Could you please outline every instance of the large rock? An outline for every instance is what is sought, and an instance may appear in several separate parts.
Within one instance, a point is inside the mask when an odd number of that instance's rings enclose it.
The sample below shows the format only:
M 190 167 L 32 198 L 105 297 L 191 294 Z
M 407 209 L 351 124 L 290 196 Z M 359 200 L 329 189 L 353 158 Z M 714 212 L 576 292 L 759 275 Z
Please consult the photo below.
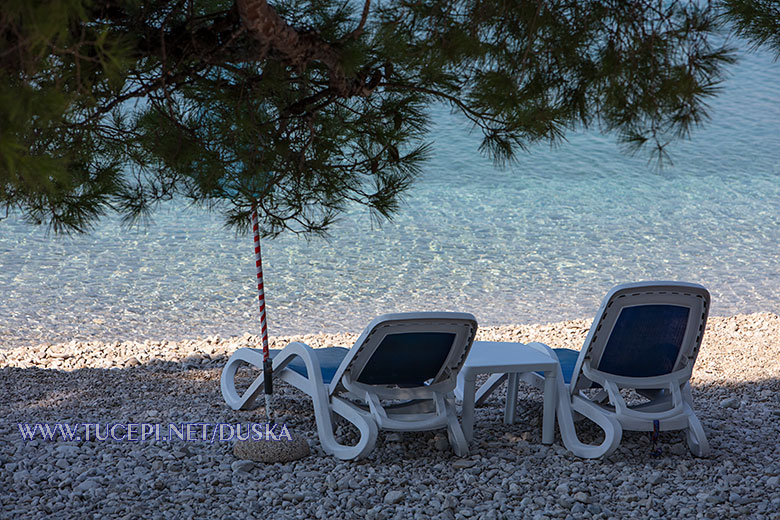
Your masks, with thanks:
M 300 459 L 310 454 L 310 448 L 306 439 L 289 430 L 291 439 L 289 441 L 286 437 L 282 437 L 277 440 L 267 440 L 264 438 L 260 440 L 255 440 L 237 441 L 234 446 L 233 451 L 234 455 L 240 459 L 267 463 L 288 462 Z

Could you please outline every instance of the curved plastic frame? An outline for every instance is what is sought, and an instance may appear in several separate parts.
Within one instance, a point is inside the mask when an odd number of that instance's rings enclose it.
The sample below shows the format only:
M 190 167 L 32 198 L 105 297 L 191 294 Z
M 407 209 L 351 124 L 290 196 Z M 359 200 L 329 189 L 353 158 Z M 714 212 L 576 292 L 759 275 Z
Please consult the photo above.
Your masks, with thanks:
M 679 282 L 660 281 L 617 285 L 607 294 L 592 325 L 576 364 L 570 384 L 565 384 L 562 373 L 558 373 L 558 392 L 557 417 L 564 445 L 576 455 L 585 458 L 597 458 L 611 454 L 620 444 L 623 429 L 635 431 L 653 431 L 653 422 L 658 419 L 661 431 L 685 430 L 687 443 L 693 455 L 706 458 L 710 450 L 702 425 L 695 414 L 689 381 L 705 327 L 710 304 L 710 295 L 701 285 Z M 674 372 L 665 375 L 641 378 L 617 376 L 596 370 L 600 357 L 620 309 L 633 305 L 659 302 L 688 306 L 692 312 Z M 579 441 L 574 426 L 574 413 L 583 415 L 595 423 L 604 431 L 605 439 L 600 445 L 588 445 Z M 633 388 L 641 392 L 646 389 L 650 402 L 630 408 L 620 394 L 620 388 Z M 586 397 L 580 390 L 590 386 L 591 381 L 601 385 L 608 400 L 606 404 Z M 526 379 L 539 388 L 545 379 L 535 372 Z M 531 343 L 530 346 L 547 351 L 553 358 L 558 359 L 551 348 L 541 343 Z M 599 340 L 594 340 L 598 330 Z
M 476 334 L 477 324 L 472 314 L 425 312 L 381 315 L 370 323 L 342 362 L 331 384 L 327 387 L 323 382 L 319 362 L 314 350 L 306 344 L 298 342 L 291 343 L 273 358 L 273 377 L 283 380 L 312 397 L 319 438 L 325 451 L 342 460 L 359 458 L 368 454 L 375 446 L 379 429 L 402 431 L 418 431 L 447 428 L 450 444 L 458 456 L 468 456 L 468 444 L 456 414 L 453 391 L 458 373 L 463 364 Z M 413 388 L 397 388 L 356 383 L 360 372 L 386 333 L 396 333 L 440 330 L 456 332 L 456 345 L 432 384 Z M 263 392 L 263 378 L 262 373 L 240 397 L 235 389 L 235 375 L 241 364 L 250 364 L 262 370 L 262 351 L 249 348 L 241 348 L 232 355 L 223 369 L 221 377 L 221 390 L 226 403 L 235 410 L 253 408 L 255 399 Z M 360 431 L 360 439 L 355 446 L 342 445 L 336 440 L 333 432 L 332 411 L 354 425 Z M 297 356 L 304 361 L 308 378 L 284 367 Z M 399 406 L 386 406 L 381 403 L 381 399 L 414 399 Z M 356 397 L 368 405 L 363 406 L 344 396 Z

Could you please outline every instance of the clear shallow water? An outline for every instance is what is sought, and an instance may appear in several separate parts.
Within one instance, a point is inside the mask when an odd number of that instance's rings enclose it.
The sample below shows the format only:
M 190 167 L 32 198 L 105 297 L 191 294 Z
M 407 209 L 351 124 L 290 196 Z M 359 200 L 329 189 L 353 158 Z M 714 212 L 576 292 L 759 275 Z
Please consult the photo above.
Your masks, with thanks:
M 554 150 L 539 146 L 508 171 L 499 171 L 477 153 L 478 136 L 468 134 L 466 124 L 443 109 L 436 112 L 435 153 L 394 221 L 373 228 L 366 210 L 355 208 L 333 227 L 331 240 L 285 237 L 263 242 L 270 334 L 358 331 L 374 316 L 386 312 L 413 310 L 460 310 L 474 313 L 482 325 L 553 321 L 592 316 L 605 292 L 615 283 L 651 279 L 678 279 L 702 283 L 713 293 L 713 314 L 780 310 L 780 90 L 780 64 L 761 54 L 744 56 L 712 107 L 713 120 L 688 142 L 676 143 L 670 150 L 674 164 L 658 172 L 642 158 L 622 154 L 612 138 L 590 133 L 569 136 L 569 142 Z M 252 241 L 223 228 L 220 217 L 174 203 L 156 214 L 152 227 L 123 233 L 114 219 L 106 219 L 89 236 L 69 237 L 46 236 L 44 228 L 29 226 L 12 217 L 0 223 L 0 346 L 10 346 L 41 341 L 174 339 L 258 332 Z

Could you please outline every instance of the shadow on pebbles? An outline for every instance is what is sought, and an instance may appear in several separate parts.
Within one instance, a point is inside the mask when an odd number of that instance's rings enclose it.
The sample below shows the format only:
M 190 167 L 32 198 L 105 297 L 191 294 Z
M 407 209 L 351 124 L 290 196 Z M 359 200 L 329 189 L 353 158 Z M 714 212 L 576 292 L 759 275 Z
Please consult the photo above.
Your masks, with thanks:
M 470 456 L 462 459 L 451 454 L 445 432 L 381 433 L 376 448 L 365 460 L 342 462 L 321 452 L 311 405 L 305 396 L 283 383 L 275 385 L 274 407 L 279 423 L 271 435 L 282 436 L 281 425 L 310 447 L 310 455 L 295 461 L 271 464 L 238 459 L 233 452 L 235 434 L 248 435 L 253 426 L 266 437 L 263 409 L 233 412 L 223 402 L 219 387 L 220 368 L 235 348 L 259 345 L 258 337 L 210 338 L 183 342 L 105 343 L 97 342 L 31 346 L 0 350 L 0 416 L 0 518 L 86 517 L 115 518 L 245 518 L 250 515 L 274 518 L 622 518 L 717 518 L 740 517 L 780 519 L 780 317 L 766 313 L 711 319 L 693 378 L 694 404 L 714 451 L 708 459 L 692 458 L 679 431 L 660 435 L 661 456 L 654 459 L 648 434 L 626 431 L 620 448 L 606 460 L 580 460 L 565 450 L 558 435 L 553 446 L 541 445 L 541 393 L 521 385 L 517 423 L 504 426 L 501 391 L 477 410 L 475 436 Z M 579 348 L 590 324 L 583 319 L 554 324 L 482 328 L 478 340 L 543 341 L 554 347 Z M 352 344 L 354 334 L 273 338 L 276 349 L 295 339 L 317 346 Z M 584 422 L 578 427 L 583 441 L 598 441 L 598 429 Z M 356 432 L 342 423 L 336 428 L 342 442 L 355 442 Z M 41 440 L 46 425 L 52 428 L 55 440 Z M 239 382 L 249 385 L 255 375 L 246 372 Z M 35 440 L 24 440 L 28 427 L 37 434 Z

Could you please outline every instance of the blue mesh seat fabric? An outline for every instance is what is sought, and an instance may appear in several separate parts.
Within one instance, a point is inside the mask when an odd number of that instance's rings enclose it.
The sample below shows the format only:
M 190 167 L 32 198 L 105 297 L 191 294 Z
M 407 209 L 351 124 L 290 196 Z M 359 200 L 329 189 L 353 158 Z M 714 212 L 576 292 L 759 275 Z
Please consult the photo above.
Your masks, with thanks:
M 576 350 L 559 348 L 560 349 L 552 349 L 558 358 L 560 364 L 563 377 L 565 383 L 569 384 L 571 381 L 574 369 L 580 352 Z M 541 371 L 539 375 L 543 375 Z
M 365 384 L 379 385 L 420 386 L 437 375 L 444 365 L 449 355 L 456 337 L 455 333 L 433 332 L 409 332 L 401 334 L 389 334 L 384 338 L 371 357 L 358 378 L 358 382 Z
M 376 350 L 360 375 L 359 382 L 366 384 L 385 385 L 389 384 L 401 386 L 418 386 L 435 377 L 444 365 L 457 335 L 449 333 L 405 333 L 387 335 Z M 313 349 L 320 363 L 323 381 L 326 385 L 331 383 L 338 369 L 350 349 L 342 347 L 331 347 L 322 349 Z M 297 357 L 286 366 L 307 378 L 307 370 L 302 360 Z M 273 359 L 281 350 L 271 350 L 269 354 Z M 415 359 L 414 365 L 409 363 L 409 359 Z
M 327 385 L 331 383 L 342 361 L 347 354 L 349 349 L 342 347 L 331 347 L 320 349 L 313 349 L 320 364 L 323 381 L 323 383 Z M 300 357 L 296 356 L 286 367 L 305 377 L 308 377 L 306 368 L 304 362 Z M 282 350 L 271 350 L 269 354 L 272 359 Z
M 616 375 L 632 377 L 650 377 L 670 373 L 673 369 L 680 349 L 687 325 L 689 308 L 671 305 L 642 305 L 623 309 L 611 333 L 599 365 L 598 370 Z M 565 384 L 570 384 L 579 351 L 568 349 L 553 349 L 560 363 Z
M 557 357 L 560 365 L 564 381 L 567 385 L 570 383 L 577 360 L 579 355 L 579 351 L 568 349 L 559 348 L 553 350 Z M 535 372 L 541 376 L 545 374 L 541 371 Z
M 635 377 L 652 377 L 667 374 L 673 371 L 685 334 L 690 310 L 686 307 L 674 305 L 640 305 L 622 309 L 610 335 L 598 367 L 600 371 L 620 376 Z

